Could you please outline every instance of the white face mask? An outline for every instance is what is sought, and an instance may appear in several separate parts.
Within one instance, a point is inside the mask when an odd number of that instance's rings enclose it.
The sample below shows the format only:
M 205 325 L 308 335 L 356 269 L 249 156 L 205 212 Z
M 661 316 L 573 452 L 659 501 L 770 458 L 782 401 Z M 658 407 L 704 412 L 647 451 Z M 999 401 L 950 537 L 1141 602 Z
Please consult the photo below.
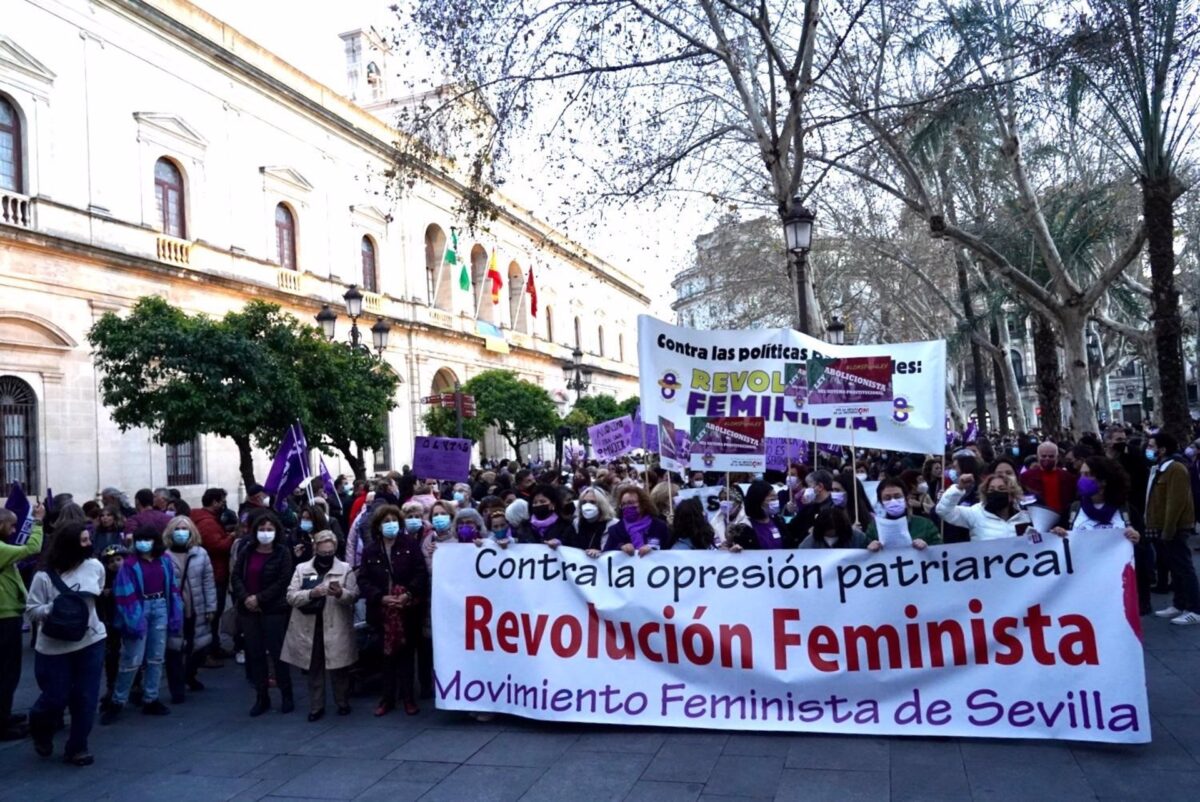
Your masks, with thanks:
M 692 486 L 696 488 L 704 487 L 704 480 L 692 480 Z
M 824 536 L 823 539 L 828 546 L 833 547 L 837 542 L 838 538 L 835 536 Z
M 256 534 L 258 542 L 263 545 L 268 545 L 274 542 L 275 536 L 274 530 L 259 530 Z
M 600 513 L 597 504 L 586 502 L 581 505 L 581 513 L 583 518 L 590 521 L 596 519 Z
M 802 503 L 807 504 L 814 503 L 816 494 L 814 489 L 812 487 L 808 487 L 803 492 L 801 496 Z
M 929 487 L 926 482 L 922 482 L 917 485 L 917 493 L 920 495 L 926 495 L 929 491 Z
M 867 473 L 856 473 L 856 477 L 858 481 L 863 482 L 867 481 Z

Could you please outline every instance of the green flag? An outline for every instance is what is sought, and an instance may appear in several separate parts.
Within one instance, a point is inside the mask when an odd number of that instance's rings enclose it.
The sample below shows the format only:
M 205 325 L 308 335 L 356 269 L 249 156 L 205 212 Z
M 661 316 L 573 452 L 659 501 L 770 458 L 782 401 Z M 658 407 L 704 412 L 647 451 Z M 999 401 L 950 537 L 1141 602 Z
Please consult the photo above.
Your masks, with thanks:
M 467 291 L 471 290 L 471 283 L 469 274 L 465 262 L 461 269 L 459 279 L 459 285 L 462 290 Z

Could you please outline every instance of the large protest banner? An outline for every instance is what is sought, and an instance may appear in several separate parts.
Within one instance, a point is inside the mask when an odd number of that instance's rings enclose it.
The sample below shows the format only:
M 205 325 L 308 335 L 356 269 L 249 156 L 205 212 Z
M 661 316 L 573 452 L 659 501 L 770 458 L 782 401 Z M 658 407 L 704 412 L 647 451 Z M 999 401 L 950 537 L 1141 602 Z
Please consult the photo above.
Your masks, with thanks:
M 418 436 L 414 443 L 413 472 L 422 479 L 433 479 L 466 482 L 469 478 L 471 456 L 474 442 L 469 439 Z
M 627 415 L 588 427 L 588 434 L 591 445 L 597 459 L 604 460 L 612 460 L 626 453 L 634 448 L 634 423 L 631 416 Z
M 439 548 L 435 554 L 433 618 L 437 705 L 447 709 L 500 712 L 551 720 L 769 731 L 1038 738 L 1137 743 L 1151 740 L 1131 546 L 1118 531 L 1094 531 L 1036 544 L 1015 538 L 924 549 L 755 551 L 738 554 L 666 550 L 641 559 L 616 552 L 594 559 L 575 549 L 534 546 Z
M 665 418 L 686 429 L 692 417 L 763 417 L 768 437 L 797 437 L 823 444 L 852 445 L 864 448 L 886 448 L 921 453 L 940 453 L 944 448 L 946 346 L 943 341 L 855 346 L 829 344 L 787 328 L 731 331 L 703 331 L 671 325 L 644 314 L 639 317 L 639 355 L 641 414 L 649 421 Z M 879 413 L 874 403 L 871 412 L 840 416 L 822 412 L 807 413 L 808 376 L 807 365 L 810 358 L 880 357 L 891 359 L 889 412 Z M 877 398 L 889 391 L 878 390 Z
M 761 471 L 765 469 L 765 447 L 764 422 L 762 418 L 745 417 L 741 418 L 716 418 L 694 417 L 691 421 L 691 446 L 689 467 L 696 470 L 737 471 Z

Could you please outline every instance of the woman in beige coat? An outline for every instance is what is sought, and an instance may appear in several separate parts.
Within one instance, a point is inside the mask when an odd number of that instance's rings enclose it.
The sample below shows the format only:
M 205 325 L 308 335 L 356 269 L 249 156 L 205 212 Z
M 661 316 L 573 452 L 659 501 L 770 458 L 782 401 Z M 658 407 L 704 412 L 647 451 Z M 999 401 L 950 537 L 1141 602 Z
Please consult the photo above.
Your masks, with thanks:
M 317 721 L 324 715 L 326 676 L 327 672 L 332 682 L 334 699 L 339 715 L 349 715 L 350 668 L 358 658 L 353 622 L 355 602 L 358 596 L 357 577 L 346 562 L 336 559 L 337 539 L 333 532 L 324 530 L 313 535 L 314 558 L 297 565 L 287 592 L 287 603 L 293 608 L 282 652 L 282 660 L 308 671 L 310 705 L 309 722 Z

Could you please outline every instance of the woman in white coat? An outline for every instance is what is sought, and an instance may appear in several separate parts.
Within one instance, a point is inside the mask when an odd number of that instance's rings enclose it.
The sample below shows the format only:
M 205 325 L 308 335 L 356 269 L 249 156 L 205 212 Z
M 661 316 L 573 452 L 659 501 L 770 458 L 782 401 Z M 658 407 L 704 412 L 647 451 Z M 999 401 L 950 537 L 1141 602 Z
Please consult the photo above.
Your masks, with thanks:
M 212 563 L 206 550 L 202 547 L 199 531 L 189 517 L 180 515 L 174 518 L 168 523 L 163 533 L 163 541 L 180 578 L 184 612 L 183 630 L 178 634 L 168 637 L 165 659 L 166 673 L 173 705 L 185 702 L 185 690 L 199 691 L 205 688 L 198 678 L 198 671 L 213 640 L 212 621 L 217 609 L 217 594 Z
M 349 715 L 350 667 L 357 661 L 357 645 L 354 628 L 354 605 L 358 597 L 357 577 L 348 564 L 336 558 L 337 537 L 331 530 L 324 530 L 313 535 L 314 558 L 296 566 L 287 594 L 287 602 L 293 608 L 281 656 L 284 661 L 308 671 L 310 710 L 308 720 L 313 723 L 324 715 L 327 672 L 332 682 L 334 699 L 339 716 Z
M 967 528 L 971 541 L 988 540 L 1020 536 L 1031 522 L 1027 513 L 1020 508 L 1021 490 L 1015 478 L 999 475 L 988 476 L 985 480 L 980 502 L 969 506 L 958 506 L 959 502 L 975 483 L 972 474 L 963 473 L 954 486 L 945 491 L 936 507 L 936 514 L 948 524 Z

